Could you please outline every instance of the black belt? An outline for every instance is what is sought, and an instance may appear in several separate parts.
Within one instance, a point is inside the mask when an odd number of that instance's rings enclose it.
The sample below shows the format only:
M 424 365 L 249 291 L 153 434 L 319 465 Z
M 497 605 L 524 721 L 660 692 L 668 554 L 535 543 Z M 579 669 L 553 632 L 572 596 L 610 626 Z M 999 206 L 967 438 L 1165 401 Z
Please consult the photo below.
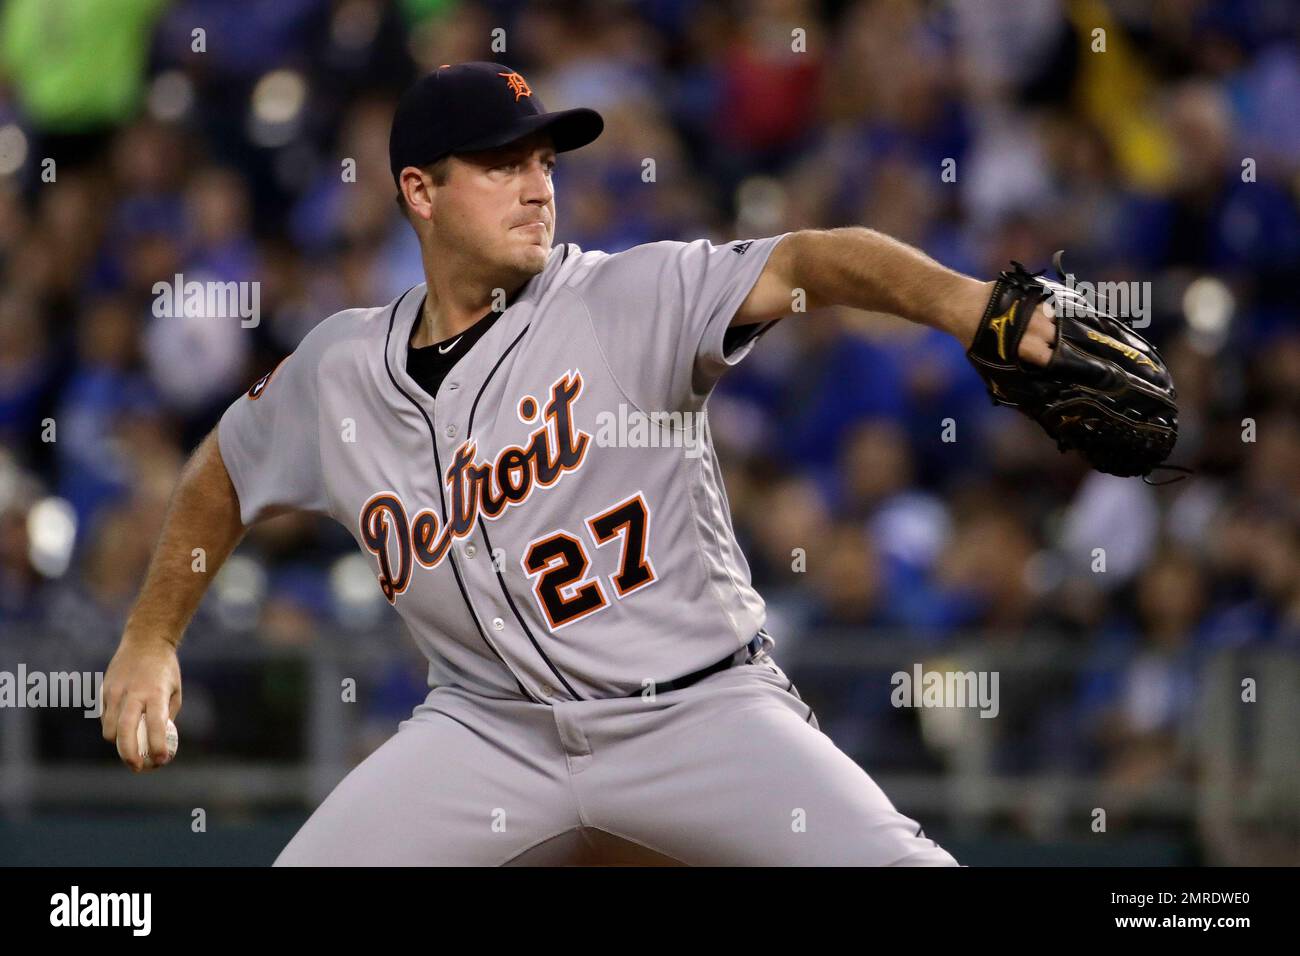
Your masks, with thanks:
M 685 688 L 701 680 L 706 677 L 732 666 L 736 663 L 736 652 L 719 661 L 680 678 L 660 683 L 656 683 L 651 687 L 655 693 L 665 693 Z M 761 630 L 743 649 L 748 652 L 746 662 L 761 650 L 763 646 L 763 633 Z M 631 697 L 641 696 L 643 690 L 639 690 L 627 695 Z

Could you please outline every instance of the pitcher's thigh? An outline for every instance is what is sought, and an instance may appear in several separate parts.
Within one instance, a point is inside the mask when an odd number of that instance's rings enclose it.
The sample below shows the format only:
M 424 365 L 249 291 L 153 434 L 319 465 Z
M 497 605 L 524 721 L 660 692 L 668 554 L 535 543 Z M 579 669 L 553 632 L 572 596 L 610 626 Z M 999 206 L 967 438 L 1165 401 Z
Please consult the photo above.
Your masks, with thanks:
M 744 749 L 748 764 L 754 768 L 752 811 L 741 830 L 754 839 L 754 863 L 763 865 L 956 866 L 958 861 L 925 834 L 920 823 L 900 812 L 871 777 L 824 734 L 808 724 L 778 716 L 772 732 L 746 742 Z
M 952 856 L 923 834 L 920 824 L 899 812 L 877 784 L 825 735 L 808 722 L 809 708 L 784 689 L 786 678 L 766 675 L 753 693 L 737 693 L 735 683 L 753 676 L 731 678 L 724 692 L 680 709 L 654 733 L 624 749 L 620 762 L 632 761 L 634 778 L 622 806 L 602 800 L 601 807 L 619 818 L 610 825 L 617 832 L 692 865 L 958 865 Z
M 578 824 L 562 778 L 542 768 L 541 753 L 525 761 L 516 757 L 518 740 L 505 747 L 445 715 L 435 714 L 403 722 L 397 733 L 345 777 L 297 833 L 276 860 L 276 866 L 383 866 L 500 865 Z

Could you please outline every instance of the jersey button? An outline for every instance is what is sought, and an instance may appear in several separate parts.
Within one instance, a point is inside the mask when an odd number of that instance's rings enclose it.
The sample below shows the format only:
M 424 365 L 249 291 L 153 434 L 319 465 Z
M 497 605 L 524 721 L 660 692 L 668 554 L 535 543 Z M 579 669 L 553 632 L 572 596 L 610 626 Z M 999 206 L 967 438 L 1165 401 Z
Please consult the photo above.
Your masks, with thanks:
M 504 621 L 499 617 L 493 619 L 492 624 L 493 628 L 498 631 L 503 630 L 504 626 Z
M 475 557 L 477 552 L 476 546 L 470 544 L 465 547 L 464 552 L 467 558 L 471 559 Z
M 542 684 L 539 688 L 543 697 L 549 698 L 554 695 L 554 688 L 547 684 Z
M 450 425 L 446 427 L 445 433 L 448 438 L 454 438 L 456 434 L 456 426 Z

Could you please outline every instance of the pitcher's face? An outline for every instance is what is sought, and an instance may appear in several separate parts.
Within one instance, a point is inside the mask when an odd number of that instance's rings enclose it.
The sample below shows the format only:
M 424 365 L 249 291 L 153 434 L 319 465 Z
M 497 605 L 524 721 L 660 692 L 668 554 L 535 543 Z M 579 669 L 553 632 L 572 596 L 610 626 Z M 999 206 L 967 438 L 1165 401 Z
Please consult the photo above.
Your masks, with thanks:
M 537 133 L 498 148 L 452 156 L 446 182 L 433 190 L 433 223 L 439 245 L 451 244 L 462 254 L 481 263 L 489 273 L 505 269 L 528 277 L 543 271 L 553 243 L 556 214 L 552 176 L 556 155 L 548 133 Z

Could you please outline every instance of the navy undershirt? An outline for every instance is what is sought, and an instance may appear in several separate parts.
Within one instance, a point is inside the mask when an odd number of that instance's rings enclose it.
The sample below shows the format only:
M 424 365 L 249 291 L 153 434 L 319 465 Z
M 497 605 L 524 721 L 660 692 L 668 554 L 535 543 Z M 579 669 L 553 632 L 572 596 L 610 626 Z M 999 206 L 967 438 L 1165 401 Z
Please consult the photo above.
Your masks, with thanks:
M 434 398 L 443 380 L 453 367 L 492 326 L 502 313 L 494 310 L 487 313 L 462 333 L 426 347 L 415 348 L 408 341 L 407 372 L 427 394 Z M 412 339 L 419 326 L 417 322 L 412 331 Z

